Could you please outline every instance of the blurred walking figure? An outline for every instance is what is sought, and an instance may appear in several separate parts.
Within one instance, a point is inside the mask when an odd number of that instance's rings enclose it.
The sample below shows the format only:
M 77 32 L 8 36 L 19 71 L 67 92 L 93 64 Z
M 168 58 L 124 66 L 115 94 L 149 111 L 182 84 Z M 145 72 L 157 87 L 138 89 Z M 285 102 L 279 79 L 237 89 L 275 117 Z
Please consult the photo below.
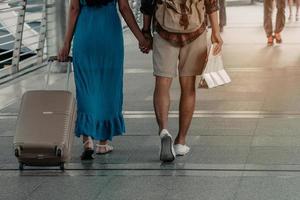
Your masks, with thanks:
M 223 32 L 224 26 L 226 26 L 227 21 L 226 12 L 226 0 L 219 0 L 219 20 L 220 32 Z M 300 1 L 300 0 L 297 0 L 299 1 Z
M 282 43 L 281 33 L 284 28 L 285 22 L 285 9 L 286 5 L 285 0 L 275 0 L 277 11 L 275 27 L 275 31 L 273 28 L 272 22 L 273 6 L 274 0 L 264 0 L 264 28 L 268 39 L 267 42 L 269 46 L 272 46 L 274 43 L 274 38 L 276 41 L 276 43 Z M 274 36 L 273 34 L 274 32 Z
M 289 10 L 289 18 L 287 19 L 292 20 L 293 16 L 293 6 L 295 3 L 296 7 L 296 13 L 295 17 L 296 21 L 299 21 L 300 17 L 299 19 L 299 14 L 300 0 L 288 0 Z

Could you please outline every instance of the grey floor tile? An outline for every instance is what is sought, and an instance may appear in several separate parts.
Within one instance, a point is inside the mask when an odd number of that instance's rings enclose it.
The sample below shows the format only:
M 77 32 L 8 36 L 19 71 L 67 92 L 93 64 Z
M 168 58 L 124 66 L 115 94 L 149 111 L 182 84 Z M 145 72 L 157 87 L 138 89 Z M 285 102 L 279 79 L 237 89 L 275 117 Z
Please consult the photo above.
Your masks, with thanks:
M 223 128 L 215 129 L 214 128 L 208 129 L 202 129 L 195 127 L 191 127 L 191 128 L 189 132 L 191 132 L 188 134 L 192 135 L 209 136 L 251 136 L 255 133 L 254 132 L 253 130 L 235 129 L 221 129 Z
M 168 187 L 170 187 L 171 183 L 168 177 L 163 178 L 159 176 L 148 176 L 132 177 L 129 176 L 125 177 L 116 177 L 111 180 L 106 186 L 101 194 L 96 198 L 99 200 L 107 199 L 108 200 L 133 200 L 131 199 L 138 200 L 165 199 L 168 191 Z
M 299 156 L 300 152 L 300 148 L 298 147 L 278 146 L 276 147 L 253 147 L 251 148 L 247 162 L 249 164 L 255 164 L 270 165 L 299 164 L 300 164 L 300 160 Z
M 248 130 L 255 130 L 258 121 L 257 119 L 253 119 L 233 118 L 210 118 L 207 122 L 207 127 L 210 129 L 231 129 Z
M 198 145 L 205 146 L 241 146 L 248 147 L 251 145 L 252 141 L 252 136 L 199 136 L 199 139 L 196 141 Z
M 165 199 L 168 200 L 172 200 L 191 199 L 196 200 L 200 199 L 211 200 L 230 200 L 234 199 L 234 194 L 237 189 L 239 177 L 204 177 L 171 177 L 172 184 L 172 188 Z
M 3 136 L 1 138 L 0 136 L 1 141 L 0 139 L 0 165 L 14 163 L 18 162 L 14 155 L 13 142 L 13 137 L 9 137 Z
M 179 163 L 189 163 L 210 164 L 224 165 L 231 164 L 245 164 L 249 153 L 249 147 L 233 146 L 211 146 L 207 147 L 199 146 L 191 146 L 191 151 L 189 155 L 182 157 L 178 157 L 176 162 Z
M 284 176 L 283 177 L 277 176 L 270 177 L 243 177 L 242 180 L 241 185 L 238 191 L 237 195 L 236 200 L 271 200 L 269 199 L 276 200 L 298 200 L 300 197 L 300 192 L 299 187 L 300 181 L 300 177 L 296 177 Z
M 266 136 L 254 136 L 252 146 L 282 146 L 293 147 L 300 146 L 300 136 L 288 136 L 290 135 L 284 136 L 272 136 L 268 135 Z
M 0 179 L 0 199 L 7 200 L 26 200 L 30 194 L 40 186 L 44 180 L 44 178 L 42 177 L 30 177 L 26 176 L 14 177 L 1 176 Z M 19 173 L 17 172 L 16 172 L 14 173 Z
M 257 125 L 257 128 L 255 132 L 256 135 L 272 135 L 270 136 L 282 135 L 286 136 L 289 135 L 300 136 L 300 126 L 299 119 L 295 119 L 277 118 L 267 118 L 263 119 L 260 119 Z
M 132 151 L 128 161 L 128 163 L 160 163 L 159 156 L 159 149 L 158 145 L 153 145 L 153 146 L 148 148 L 144 148 L 136 149 L 136 151 Z
M 1 110 L 0 111 L 2 113 L 17 113 L 15 114 L 19 113 L 20 105 L 21 101 L 19 100 L 17 100 L 17 101 L 9 105 Z
M 154 118 L 144 118 L 142 119 L 125 119 L 126 127 L 126 135 L 146 135 L 153 136 L 158 135 L 158 127 Z M 172 119 L 169 121 L 174 121 L 174 122 L 176 121 Z
M 2 109 L 10 105 L 15 102 L 21 98 L 21 96 L 13 95 L 13 97 L 5 96 L 7 95 L 4 95 L 0 96 L 0 109 Z
M 3 136 L 13 136 L 15 134 L 16 124 L 16 120 L 18 119 L 14 118 L 4 118 L 0 119 L 0 137 Z
M 191 136 L 191 135 L 195 136 L 200 135 L 238 135 L 253 135 L 254 131 L 256 127 L 257 119 L 229 119 L 207 118 L 194 118 L 190 127 L 188 135 Z M 146 118 L 142 119 L 126 119 L 127 132 L 126 135 L 146 135 L 153 136 L 157 135 L 158 131 L 158 127 L 154 118 Z M 169 118 L 169 131 L 174 135 L 176 135 L 178 131 L 178 118 Z
M 284 105 L 281 104 L 283 103 L 277 103 L 279 104 L 274 103 L 266 104 L 262 107 L 263 110 L 271 112 L 284 112 L 286 111 L 293 112 L 295 111 L 300 112 L 300 107 L 298 103 L 299 102 L 294 102 L 292 103 L 288 103 Z
M 99 194 L 103 191 L 110 179 L 111 178 L 103 176 L 95 177 L 88 177 L 90 176 L 82 177 L 67 177 L 62 176 L 58 177 L 49 177 L 45 178 L 43 183 L 32 193 L 30 195 L 27 199 L 30 200 L 38 200 L 42 199 L 49 200 L 64 200 L 68 199 L 77 200 L 89 200 L 96 199 Z
M 230 75 L 234 82 L 236 82 L 235 79 L 238 79 L 239 83 L 239 85 L 235 84 L 229 84 L 223 87 L 215 88 L 212 90 L 202 89 L 198 90 L 198 94 L 197 99 L 201 101 L 202 100 L 210 101 L 213 100 L 220 100 L 236 102 L 237 101 L 258 102 L 263 102 L 264 100 L 264 96 L 260 94 L 262 92 L 261 88 L 254 86 L 250 84 L 254 79 L 253 80 L 249 80 L 245 83 L 239 80 L 242 74 L 233 73 L 235 72 L 228 71 L 229 75 Z M 247 89 L 247 92 L 244 90 Z M 239 78 L 235 78 L 238 76 Z
M 220 101 L 215 104 L 215 110 L 218 110 L 223 111 L 221 110 L 230 111 L 234 110 L 237 111 L 247 111 L 260 110 L 263 104 L 263 101 L 249 101 L 251 100 L 245 101 L 233 101 L 227 100 L 229 101 Z M 201 101 L 200 104 L 201 106 Z

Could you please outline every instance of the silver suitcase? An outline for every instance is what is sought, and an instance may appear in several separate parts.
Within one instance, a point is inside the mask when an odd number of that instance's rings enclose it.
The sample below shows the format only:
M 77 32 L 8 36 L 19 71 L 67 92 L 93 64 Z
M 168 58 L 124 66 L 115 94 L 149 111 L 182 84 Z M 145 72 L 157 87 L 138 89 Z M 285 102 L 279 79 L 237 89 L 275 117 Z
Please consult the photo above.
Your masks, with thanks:
M 69 161 L 71 157 L 71 152 L 74 135 L 74 130 L 76 118 L 76 102 L 74 96 L 68 89 L 70 74 L 72 63 L 72 58 L 68 57 L 67 85 L 66 90 L 47 90 L 52 63 L 56 60 L 56 56 L 49 59 L 46 86 L 46 90 L 39 90 L 29 91 L 23 94 L 16 129 L 16 133 L 14 139 L 14 145 L 15 155 L 19 162 L 19 169 L 23 171 L 24 165 L 31 166 L 59 166 L 61 170 L 64 170 L 65 163 Z

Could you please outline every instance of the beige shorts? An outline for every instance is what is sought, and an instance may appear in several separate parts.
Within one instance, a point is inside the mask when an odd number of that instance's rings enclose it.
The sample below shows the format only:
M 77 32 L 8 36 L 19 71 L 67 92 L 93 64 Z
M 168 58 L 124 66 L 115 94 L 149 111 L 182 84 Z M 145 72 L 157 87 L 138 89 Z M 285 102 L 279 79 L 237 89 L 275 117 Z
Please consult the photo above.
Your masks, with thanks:
M 173 78 L 171 77 L 176 77 L 179 72 L 179 76 L 192 76 L 201 75 L 205 65 L 207 57 L 207 36 L 206 31 L 196 39 L 192 42 L 182 47 L 177 47 L 172 45 L 167 41 L 160 37 L 158 33 L 155 33 L 153 39 L 153 61 L 154 75 L 157 76 L 168 77 Z

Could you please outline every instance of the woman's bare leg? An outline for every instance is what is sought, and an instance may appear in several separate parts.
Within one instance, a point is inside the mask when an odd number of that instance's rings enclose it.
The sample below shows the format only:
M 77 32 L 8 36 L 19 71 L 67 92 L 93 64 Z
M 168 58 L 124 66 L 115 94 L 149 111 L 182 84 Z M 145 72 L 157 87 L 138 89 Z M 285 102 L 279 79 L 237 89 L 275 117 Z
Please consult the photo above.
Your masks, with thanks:
M 81 156 L 81 160 L 92 160 L 93 158 L 94 151 L 94 147 L 93 140 L 92 141 L 91 137 L 85 136 L 83 136 L 84 151 L 83 151 Z
M 96 153 L 99 154 L 104 154 L 112 152 L 113 148 L 113 147 L 108 144 L 108 140 L 100 140 L 96 146 Z
M 83 136 L 83 141 L 85 150 L 86 149 L 93 149 L 93 142 L 91 138 L 87 136 Z M 89 140 L 91 141 L 87 143 L 88 140 Z

